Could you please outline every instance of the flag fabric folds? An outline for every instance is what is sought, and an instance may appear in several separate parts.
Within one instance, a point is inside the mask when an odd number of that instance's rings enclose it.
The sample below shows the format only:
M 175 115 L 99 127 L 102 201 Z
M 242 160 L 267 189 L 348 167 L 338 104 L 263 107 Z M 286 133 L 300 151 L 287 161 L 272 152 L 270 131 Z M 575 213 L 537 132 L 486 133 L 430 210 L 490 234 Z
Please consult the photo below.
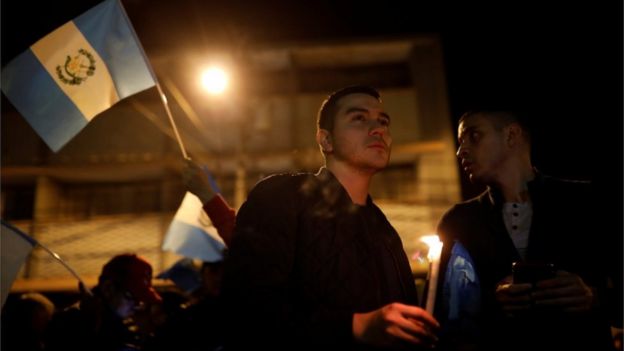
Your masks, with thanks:
M 156 80 L 130 22 L 119 0 L 106 0 L 55 30 L 34 44 L 26 51 L 17 56 L 3 68 L 1 88 L 10 101 L 52 150 L 56 152 L 77 134 L 98 114 L 104 111 L 122 99 L 154 86 Z
M 1 301 L 3 307 L 11 287 L 27 257 L 37 243 L 34 239 L 6 222 L 2 220 L 0 234 L 0 263 L 1 277 L 0 281 Z
M 188 294 L 191 294 L 199 288 L 202 284 L 202 279 L 201 272 L 202 268 L 200 265 L 196 264 L 194 259 L 186 257 L 184 257 L 171 266 L 171 267 L 157 275 L 156 278 L 161 279 L 168 279 L 174 282 L 176 286 L 180 288 Z
M 206 262 L 214 262 L 222 260 L 225 246 L 224 242 L 217 234 L 216 228 L 212 225 L 210 220 L 203 210 L 201 201 L 196 196 L 189 192 L 187 192 L 167 232 L 162 248 L 165 250 L 169 250 L 185 257 L 199 259 Z
M 480 281 L 475 270 L 473 260 L 467 249 L 457 240 L 453 246 L 446 271 L 444 276 L 443 289 L 444 313 L 439 317 L 444 321 L 441 333 L 448 336 L 452 340 L 461 340 L 470 342 L 474 342 L 478 339 L 481 332 L 479 321 L 479 312 L 481 308 L 481 290 Z
M 477 312 L 480 305 L 480 284 L 479 279 L 475 271 L 473 261 L 467 249 L 459 242 L 455 242 L 452 249 L 451 254 L 445 275 L 443 292 L 447 299 L 448 303 L 449 319 L 454 320 L 458 320 L 467 314 L 473 315 Z

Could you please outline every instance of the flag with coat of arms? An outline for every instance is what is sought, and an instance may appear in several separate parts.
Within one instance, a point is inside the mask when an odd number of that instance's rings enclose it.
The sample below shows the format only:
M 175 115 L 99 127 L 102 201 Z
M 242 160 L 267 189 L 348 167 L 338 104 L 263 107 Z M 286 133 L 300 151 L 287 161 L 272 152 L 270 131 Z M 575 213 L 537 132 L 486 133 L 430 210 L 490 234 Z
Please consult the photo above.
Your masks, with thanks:
M 156 85 L 154 74 L 120 0 L 106 0 L 53 31 L 11 61 L 2 69 L 1 88 L 9 100 L 51 149 L 56 152 L 84 128 L 95 116 L 108 109 L 120 100 Z

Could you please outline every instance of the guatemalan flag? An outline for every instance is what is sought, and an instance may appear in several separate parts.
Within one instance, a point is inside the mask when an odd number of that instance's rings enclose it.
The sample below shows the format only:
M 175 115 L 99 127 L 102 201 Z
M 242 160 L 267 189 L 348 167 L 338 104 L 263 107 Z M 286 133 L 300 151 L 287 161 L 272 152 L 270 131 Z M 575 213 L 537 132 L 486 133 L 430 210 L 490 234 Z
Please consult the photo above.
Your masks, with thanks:
M 441 332 L 447 339 L 460 344 L 463 342 L 470 343 L 476 342 L 481 336 L 480 323 L 479 325 L 481 306 L 481 289 L 480 280 L 476 272 L 474 261 L 466 248 L 457 240 L 452 247 L 451 254 L 444 277 L 443 287 L 444 315 L 440 316 L 443 322 L 443 327 Z
M 53 151 L 58 151 L 96 116 L 122 99 L 156 85 L 156 80 L 120 0 L 106 0 L 52 32 L 34 44 L 26 51 L 16 57 L 3 68 L 1 89 L 20 113 Z
M 216 234 L 217 230 L 211 223 L 209 218 L 203 210 L 201 202 L 198 197 L 187 191 L 181 205 L 175 215 L 166 235 L 162 248 L 165 250 L 169 250 L 185 257 L 199 259 L 206 262 L 214 262 L 222 260 L 225 247 L 223 240 Z

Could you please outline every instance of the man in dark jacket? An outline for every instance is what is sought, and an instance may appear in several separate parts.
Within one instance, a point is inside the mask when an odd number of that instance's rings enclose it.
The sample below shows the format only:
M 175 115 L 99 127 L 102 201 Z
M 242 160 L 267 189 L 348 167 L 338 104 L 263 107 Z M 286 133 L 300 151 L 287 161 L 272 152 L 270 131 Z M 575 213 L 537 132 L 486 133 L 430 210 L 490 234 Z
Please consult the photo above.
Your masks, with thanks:
M 438 317 L 443 325 L 442 345 L 449 349 L 503 349 L 508 350 L 559 349 L 610 350 L 613 346 L 610 335 L 610 324 L 621 327 L 622 261 L 621 245 L 616 245 L 618 233 L 601 230 L 595 211 L 598 204 L 593 198 L 591 183 L 562 180 L 540 174 L 531 164 L 530 136 L 524 121 L 514 113 L 499 111 L 479 111 L 463 114 L 458 131 L 459 148 L 457 154 L 471 181 L 488 185 L 488 190 L 476 198 L 454 206 L 441 219 L 438 230 L 444 243 L 441 269 L 447 273 L 442 283 Z M 610 294 L 620 301 L 619 307 L 611 304 Z M 512 274 L 512 265 L 515 261 L 518 270 Z M 521 272 L 519 267 L 530 267 Z
M 417 295 L 407 258 L 398 235 L 368 194 L 371 177 L 387 166 L 392 141 L 389 130 L 390 118 L 383 108 L 379 93 L 370 87 L 356 86 L 337 91 L 326 99 L 320 110 L 316 138 L 327 163 L 317 174 L 292 174 L 271 176 L 256 185 L 239 211 L 229 255 L 226 261 L 223 292 L 230 324 L 227 347 L 235 349 L 354 349 L 372 347 L 393 348 L 412 344 L 430 346 L 436 338 L 433 332 L 438 324 L 427 312 L 417 306 Z

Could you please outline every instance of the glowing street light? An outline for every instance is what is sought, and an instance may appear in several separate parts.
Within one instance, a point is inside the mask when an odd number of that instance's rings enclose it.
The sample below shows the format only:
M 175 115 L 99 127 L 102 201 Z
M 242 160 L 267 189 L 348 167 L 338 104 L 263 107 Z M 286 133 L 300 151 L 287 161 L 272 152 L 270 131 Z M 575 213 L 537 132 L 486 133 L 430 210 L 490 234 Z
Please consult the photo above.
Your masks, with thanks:
M 202 73 L 201 77 L 201 81 L 202 85 L 207 92 L 213 95 L 217 95 L 223 93 L 228 86 L 229 78 L 227 74 L 224 70 L 217 67 L 212 67 Z

